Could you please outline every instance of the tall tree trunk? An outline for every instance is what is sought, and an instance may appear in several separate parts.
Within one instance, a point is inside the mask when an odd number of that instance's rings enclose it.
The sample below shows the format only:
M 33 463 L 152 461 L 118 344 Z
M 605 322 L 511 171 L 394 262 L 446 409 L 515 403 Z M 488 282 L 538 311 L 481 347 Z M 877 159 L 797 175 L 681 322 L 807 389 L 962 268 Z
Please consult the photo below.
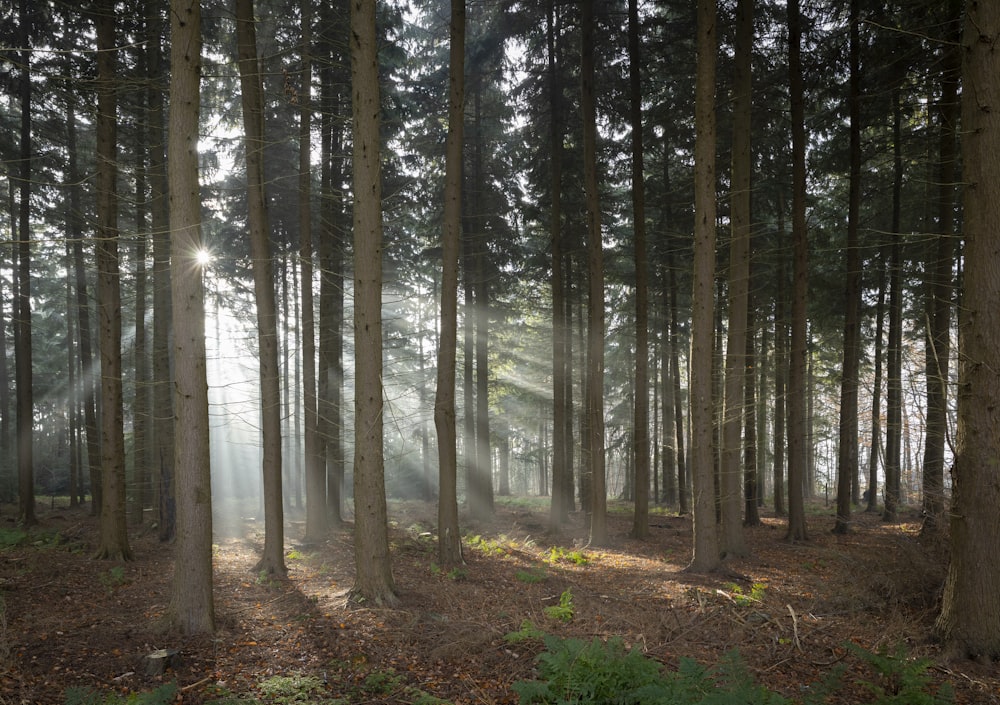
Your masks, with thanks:
M 153 496 L 151 478 L 152 448 L 150 444 L 152 432 L 151 376 L 147 317 L 149 274 L 147 266 L 149 229 L 148 171 L 149 125 L 148 94 L 139 93 L 137 109 L 144 119 L 135 126 L 136 161 L 135 174 L 135 219 L 136 227 L 135 250 L 135 319 L 133 353 L 135 377 L 133 411 L 133 500 L 130 508 L 132 524 L 143 523 L 145 509 L 151 505 Z M 135 59 L 139 75 L 148 76 L 148 49 L 140 47 Z M 149 16 L 148 3 L 143 3 L 143 20 Z
M 785 484 L 787 449 L 787 417 L 786 410 L 788 371 L 788 325 L 786 313 L 786 270 L 784 253 L 779 253 L 779 258 L 774 321 L 775 335 L 774 348 L 775 364 L 774 377 L 775 399 L 774 405 L 773 454 L 774 511 L 776 516 L 787 516 Z M 784 238 L 784 227 L 781 221 L 779 207 L 779 235 Z
M 859 0 L 850 0 L 850 63 L 849 94 L 850 128 L 849 163 L 850 177 L 846 253 L 845 308 L 841 389 L 837 478 L 837 513 L 833 533 L 848 533 L 851 519 L 852 486 L 856 484 L 858 469 L 858 398 L 861 345 L 860 340 L 860 315 L 862 291 L 859 228 L 861 193 L 860 54 L 860 31 Z
M 889 323 L 887 357 L 887 385 L 886 454 L 884 466 L 885 484 L 883 520 L 889 522 L 897 521 L 900 498 L 902 427 L 902 269 L 901 201 L 903 176 L 903 162 L 901 148 L 901 133 L 902 111 L 900 101 L 900 88 L 897 84 L 893 90 L 894 171 L 890 256 L 888 267 L 889 273 Z
M 473 262 L 472 273 L 475 304 L 472 310 L 475 330 L 475 341 L 476 427 L 475 464 L 477 480 L 472 516 L 486 518 L 494 513 L 494 497 L 489 409 L 489 364 L 488 353 L 489 311 L 490 307 L 488 281 L 486 272 L 488 252 L 486 241 L 484 207 L 480 196 L 486 190 L 482 162 L 481 104 L 482 80 L 480 66 L 475 69 L 473 122 L 474 126 L 472 214 L 469 219 L 472 229 L 470 240 Z
M 632 170 L 631 174 L 634 238 L 634 265 L 636 269 L 635 300 L 636 313 L 635 320 L 636 333 L 634 415 L 635 495 L 632 535 L 640 539 L 648 537 L 650 455 L 649 400 L 648 269 L 646 239 L 644 173 L 643 163 L 644 153 L 640 71 L 641 61 L 638 8 L 638 0 L 629 0 L 628 7 L 629 19 L 628 28 L 630 95 L 630 117 L 632 136 Z
M 18 521 L 26 527 L 36 524 L 34 488 L 33 431 L 34 416 L 32 358 L 32 337 L 30 287 L 31 257 L 30 220 L 31 170 L 32 151 L 31 146 L 31 20 L 28 0 L 19 0 L 19 21 L 21 53 L 20 94 L 20 167 L 17 179 L 19 196 L 18 211 L 16 301 L 18 322 L 15 337 L 15 364 L 17 417 Z
M 944 522 L 945 501 L 944 494 L 944 462 L 948 428 L 948 383 L 950 356 L 951 308 L 955 247 L 954 218 L 956 146 L 959 114 L 958 94 L 961 66 L 960 42 L 962 9 L 960 0 L 951 0 L 948 4 L 948 19 L 951 30 L 942 46 L 944 64 L 942 69 L 941 94 L 938 107 L 939 123 L 939 181 L 937 235 L 932 249 L 933 259 L 926 267 L 928 280 L 927 331 L 925 350 L 926 392 L 927 396 L 926 435 L 923 460 L 922 535 L 928 537 L 938 533 Z
M 142 524 L 145 508 L 151 504 L 150 463 L 152 456 L 149 443 L 151 435 L 152 411 L 150 400 L 150 381 L 148 340 L 146 320 L 148 275 L 146 263 L 148 230 L 147 217 L 148 204 L 147 197 L 146 156 L 147 138 L 145 118 L 142 125 L 136 125 L 136 151 L 138 156 L 135 175 L 136 232 L 135 245 L 135 321 L 133 345 L 134 372 L 135 376 L 133 411 L 133 500 L 130 509 L 132 524 Z M 140 72 L 144 73 L 144 58 L 140 55 L 138 62 L 142 68 Z
M 449 107 L 446 143 L 446 162 L 444 212 L 442 243 L 441 328 L 438 344 L 437 382 L 434 417 L 438 440 L 439 467 L 438 544 L 439 561 L 446 566 L 463 563 L 458 516 L 457 489 L 457 434 L 455 400 L 456 378 L 458 266 L 462 225 L 462 161 L 464 130 L 464 102 L 465 0 L 452 0 L 450 30 Z
M 565 285 L 562 221 L 562 170 L 563 134 L 561 88 L 557 73 L 557 28 L 554 0 L 546 1 L 547 74 L 550 115 L 550 187 L 551 199 L 549 225 L 551 244 L 552 278 L 553 409 L 553 421 L 552 492 L 549 525 L 552 530 L 566 522 L 572 502 L 573 470 L 568 449 L 572 441 L 572 423 L 565 420 L 573 414 L 567 403 L 567 387 L 570 383 L 569 374 L 568 344 L 570 333 Z
M 694 488 L 693 502 L 694 518 L 693 558 L 688 568 L 699 573 L 717 569 L 721 561 L 715 499 L 713 366 L 714 356 L 714 297 L 716 222 L 716 190 L 715 153 L 716 147 L 715 86 L 717 39 L 717 8 L 715 0 L 697 0 L 697 57 L 695 103 L 695 207 L 690 376 L 691 469 Z
M 261 394 L 262 466 L 265 536 L 262 554 L 254 570 L 283 576 L 288 573 L 284 561 L 284 529 L 282 485 L 280 371 L 278 357 L 277 317 L 270 235 L 265 192 L 263 93 L 257 50 L 253 0 L 236 0 L 235 9 L 247 179 L 248 218 L 257 319 L 259 376 Z M 305 156 L 299 163 L 305 162 L 305 184 L 300 183 L 300 198 L 309 199 L 308 136 L 310 118 L 309 73 L 306 69 L 299 95 L 301 100 Z M 308 54 L 309 18 L 303 15 L 303 53 Z
M 669 297 L 670 321 L 669 325 L 670 351 L 670 374 L 673 391 L 672 395 L 674 403 L 672 420 L 676 445 L 678 512 L 684 515 L 690 511 L 690 494 L 691 480 L 688 469 L 690 464 L 685 453 L 685 435 L 683 411 L 684 405 L 681 393 L 680 370 L 680 343 L 678 315 L 678 284 L 672 256 L 668 260 Z
M 329 529 L 329 514 L 327 506 L 326 469 L 324 448 L 319 433 L 319 405 L 316 388 L 316 331 L 315 306 L 313 302 L 313 262 L 311 185 L 312 179 L 310 136 L 312 129 L 312 63 L 310 55 L 312 4 L 309 0 L 303 0 L 302 5 L 302 83 L 299 92 L 299 253 L 302 300 L 302 395 L 303 411 L 302 415 L 305 449 L 306 495 L 306 540 L 319 542 Z
M 68 456 L 69 474 L 67 487 L 70 508 L 77 508 L 80 503 L 81 488 L 80 467 L 79 401 L 77 340 L 75 318 L 71 315 L 66 316 L 66 348 L 67 378 Z M 71 313 L 75 304 L 71 272 L 72 254 L 71 242 L 67 240 L 65 244 L 66 292 L 66 311 Z M 4 322 L 3 307 L 0 303 L 0 345 L 6 346 L 6 328 Z M 0 379 L 7 380 L 6 356 L 0 356 Z M 7 442 L 0 431 L 0 454 L 8 450 Z M 7 477 L 5 461 L 0 459 L 0 477 Z M 0 414 L 6 417 L 9 406 L 0 401 Z M 72 216 L 67 212 L 66 216 L 67 226 Z M 1 285 L 0 287 L 0 302 L 4 299 Z M 9 386 L 3 383 L 0 387 Z
M 990 661 L 1000 658 L 1000 605 L 995 598 L 1000 587 L 1000 514 L 996 511 L 1000 498 L 1000 425 L 996 416 L 1000 405 L 1000 379 L 995 372 L 1000 366 L 1000 311 L 995 304 L 1000 296 L 1000 258 L 996 246 L 996 224 L 1000 218 L 1000 175 L 995 157 L 1000 150 L 1000 60 L 992 40 L 1000 34 L 1000 4 L 968 2 L 963 40 L 963 89 L 961 102 L 963 183 L 968 184 L 963 199 L 965 250 L 959 342 L 958 421 L 951 516 L 951 560 L 944 588 L 942 607 L 935 626 L 949 657 L 970 657 Z
M 743 556 L 748 553 L 742 529 L 742 506 L 744 502 L 741 460 L 745 450 L 742 438 L 745 417 L 751 417 L 753 406 L 744 404 L 747 370 L 747 331 L 751 245 L 751 151 L 752 53 L 754 0 L 740 0 L 737 4 L 733 90 L 733 131 L 730 262 L 729 267 L 728 335 L 726 353 L 721 478 L 721 549 L 727 555 Z
M 175 517 L 174 464 L 174 411 L 171 366 L 170 331 L 172 324 L 169 209 L 163 101 L 164 87 L 159 83 L 163 75 L 162 36 L 164 23 L 161 9 L 156 2 L 149 2 L 147 27 L 149 39 L 147 65 L 150 81 L 148 91 L 149 117 L 149 167 L 151 220 L 153 235 L 153 283 L 152 404 L 155 411 L 152 426 L 154 453 L 154 490 L 159 519 L 159 537 L 162 542 L 174 538 Z M 84 341 L 81 322 L 81 348 Z
M 343 332 L 344 310 L 344 201 L 340 185 L 343 175 L 338 157 L 342 144 L 340 122 L 337 118 L 337 110 L 341 105 L 339 85 L 344 84 L 342 56 L 336 56 L 328 33 L 324 33 L 321 52 L 326 59 L 320 69 L 321 93 L 321 234 L 317 252 L 320 262 L 319 403 L 319 431 L 324 444 L 327 469 L 327 491 L 329 518 L 334 525 L 343 523 L 343 487 L 345 472 L 343 425 Z M 330 27 L 339 19 L 346 19 L 347 9 L 343 2 L 337 2 L 337 20 L 332 17 L 330 3 L 321 3 L 320 26 Z
M 94 558 L 128 561 L 132 556 L 127 537 L 124 421 L 122 379 L 122 327 L 120 273 L 118 254 L 117 129 L 115 13 L 112 0 L 102 0 L 95 15 L 97 46 L 96 194 L 97 198 L 97 302 L 99 333 L 101 393 L 101 474 L 102 496 L 99 543 Z
M 212 563 L 212 510 L 203 272 L 196 259 L 202 247 L 201 214 L 197 148 L 200 96 L 201 47 L 201 10 L 199 0 L 174 0 L 171 4 L 171 71 L 168 154 L 168 172 L 172 247 L 171 270 L 175 374 L 175 407 L 177 415 L 174 456 L 176 461 L 176 545 L 170 612 L 172 624 L 183 633 L 209 633 L 214 631 L 214 613 Z
M 876 512 L 878 501 L 878 470 L 882 444 L 881 421 L 881 399 L 882 395 L 885 304 L 887 284 L 887 274 L 886 261 L 888 257 L 888 248 L 883 248 L 879 255 L 879 262 L 877 270 L 878 288 L 878 295 L 875 314 L 876 326 L 873 355 L 874 363 L 874 377 L 872 387 L 872 393 L 870 451 L 869 458 L 866 512 Z
M 752 303 L 748 307 L 748 334 L 746 338 L 745 375 L 745 399 L 744 464 L 744 524 L 748 526 L 760 525 L 759 507 L 760 485 L 758 479 L 758 473 L 756 401 L 756 379 L 754 373 L 756 362 L 754 339 L 754 309 Z
M 587 429 L 585 449 L 591 484 L 590 522 L 590 542 L 599 546 L 608 542 L 606 499 L 604 416 L 604 346 L 605 320 L 603 247 L 600 206 L 597 178 L 596 144 L 597 140 L 594 76 L 594 0 L 583 0 L 581 20 L 581 107 L 583 131 L 583 163 L 587 210 L 588 301 L 586 409 Z
M 787 4 L 789 43 L 789 61 L 792 143 L 793 188 L 792 209 L 793 278 L 787 407 L 788 417 L 788 540 L 798 541 L 807 539 L 804 509 L 803 489 L 808 463 L 807 375 L 807 343 L 808 241 L 806 217 L 806 180 L 804 106 L 801 54 L 801 18 L 799 0 L 790 0 Z
M 92 362 L 92 340 L 90 330 L 90 297 L 88 290 L 83 244 L 82 179 L 79 168 L 77 142 L 77 105 L 75 91 L 67 91 L 66 125 L 67 145 L 67 173 L 69 200 L 67 223 L 69 238 L 70 261 L 67 266 L 73 280 L 74 299 L 73 308 L 78 341 L 74 367 L 80 372 L 77 386 L 79 390 L 78 403 L 83 408 L 84 426 L 83 430 L 86 435 L 87 480 L 92 492 L 91 513 L 95 515 L 99 512 L 100 492 L 100 446 L 97 425 L 96 403 L 94 391 L 94 374 Z M 81 496 L 83 484 L 81 476 Z
M 381 305 L 382 287 L 382 245 L 383 237 L 379 121 L 378 51 L 375 15 L 376 0 L 351 0 L 351 49 L 353 108 L 353 188 L 354 206 L 355 298 L 354 321 L 355 349 L 366 353 L 355 357 L 355 450 L 354 469 L 356 582 L 352 590 L 353 596 L 375 606 L 392 606 L 398 602 L 391 570 L 388 535 L 388 522 L 384 480 L 382 363 L 383 357 Z

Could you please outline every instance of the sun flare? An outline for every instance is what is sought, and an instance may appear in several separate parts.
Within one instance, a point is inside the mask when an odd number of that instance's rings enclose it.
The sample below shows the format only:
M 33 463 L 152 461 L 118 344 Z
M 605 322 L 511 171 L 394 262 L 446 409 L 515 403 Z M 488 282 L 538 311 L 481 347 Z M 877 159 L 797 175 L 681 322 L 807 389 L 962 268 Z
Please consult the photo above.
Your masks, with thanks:
M 200 248 L 195 253 L 194 258 L 197 264 L 203 267 L 208 266 L 213 260 L 213 255 L 207 248 Z

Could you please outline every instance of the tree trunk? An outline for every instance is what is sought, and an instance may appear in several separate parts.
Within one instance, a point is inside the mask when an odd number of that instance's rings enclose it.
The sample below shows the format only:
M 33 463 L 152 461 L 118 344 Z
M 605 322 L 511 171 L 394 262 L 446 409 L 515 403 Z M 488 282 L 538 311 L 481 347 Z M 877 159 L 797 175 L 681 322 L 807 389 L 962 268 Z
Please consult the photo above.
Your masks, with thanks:
M 456 378 L 458 264 L 461 240 L 462 180 L 462 163 L 464 124 L 464 86 L 465 0 L 451 0 L 448 130 L 446 140 L 446 166 L 442 247 L 441 332 L 439 339 L 437 382 L 434 417 L 438 440 L 439 467 L 438 556 L 442 565 L 451 566 L 463 563 L 457 501 L 457 434 L 455 400 Z
M 131 523 L 142 525 L 146 508 L 151 506 L 153 497 L 151 471 L 153 455 L 151 446 L 153 415 L 151 400 L 151 380 L 148 326 L 148 306 L 149 272 L 147 265 L 150 232 L 149 225 L 148 173 L 147 169 L 149 154 L 150 118 L 148 92 L 137 94 L 135 108 L 143 119 L 135 125 L 135 180 L 134 184 L 135 204 L 135 317 L 133 345 L 133 362 L 135 379 L 133 405 L 133 448 L 132 501 L 128 508 Z M 137 73 L 141 76 L 148 76 L 148 50 L 142 46 L 134 48 Z M 149 13 L 148 2 L 141 4 L 144 19 Z
M 603 398 L 605 317 L 603 248 L 600 206 L 597 178 L 596 143 L 597 139 L 594 79 L 594 0 L 583 0 L 581 22 L 581 106 L 583 133 L 583 164 L 587 214 L 588 306 L 586 385 L 585 399 L 587 434 L 585 444 L 587 463 L 590 476 L 590 542 L 594 545 L 604 545 L 608 540 L 606 501 L 604 418 Z
M 100 445 L 98 436 L 92 360 L 92 341 L 90 333 L 90 296 L 88 292 L 86 269 L 84 260 L 82 208 L 82 179 L 79 167 L 76 111 L 77 107 L 75 91 L 67 91 L 66 127 L 67 131 L 67 172 L 69 203 L 67 217 L 69 261 L 67 267 L 72 276 L 74 295 L 73 308 L 67 310 L 75 311 L 75 327 L 77 331 L 77 349 L 73 366 L 80 373 L 76 385 L 77 405 L 83 409 L 84 426 L 83 431 L 86 435 L 87 479 L 92 491 L 96 488 L 98 492 L 92 496 L 91 513 L 96 515 L 100 508 L 96 505 L 99 500 Z M 84 485 L 81 471 L 79 492 L 82 497 Z M 78 429 L 79 438 L 83 436 Z
M 877 269 L 878 287 L 878 295 L 875 314 L 876 326 L 873 355 L 874 363 L 874 378 L 872 388 L 871 429 L 868 476 L 866 512 L 876 512 L 878 501 L 878 469 L 882 446 L 881 429 L 881 411 L 884 327 L 887 274 L 886 268 L 887 248 L 883 248 L 879 256 L 879 264 Z
M 341 56 L 334 56 L 333 43 L 325 31 L 321 40 L 322 54 L 326 59 L 320 69 L 321 93 L 321 233 L 317 251 L 320 263 L 320 304 L 318 413 L 319 433 L 324 444 L 327 469 L 327 503 L 330 522 L 339 526 L 343 521 L 343 488 L 345 469 L 343 425 L 343 332 L 344 310 L 344 200 L 339 185 L 343 179 L 338 150 L 341 146 L 341 122 L 336 118 L 341 96 L 338 86 L 346 83 Z M 329 27 L 335 22 L 346 19 L 346 7 L 337 2 L 337 19 L 332 18 L 330 3 L 321 4 L 320 26 Z
M 316 338 L 316 310 L 313 291 L 314 269 L 313 263 L 314 251 L 311 211 L 311 126 L 312 122 L 311 93 L 311 1 L 303 0 L 301 6 L 303 15 L 302 28 L 302 83 L 299 91 L 300 109 L 298 206 L 300 232 L 302 352 L 302 382 L 304 389 L 304 448 L 306 483 L 306 535 L 309 540 L 318 540 L 329 530 L 330 522 L 326 459 L 326 443 L 320 433 Z
M 132 555 L 127 536 L 125 459 L 121 345 L 122 329 L 120 270 L 118 255 L 117 151 L 115 15 L 112 1 L 104 0 L 99 6 L 95 15 L 97 46 L 96 194 L 97 198 L 97 299 L 101 384 L 101 469 L 102 501 L 100 517 L 100 536 L 95 558 L 130 561 Z
M 551 200 L 549 224 L 551 243 L 552 279 L 553 407 L 553 423 L 552 490 L 549 525 L 553 531 L 566 522 L 572 505 L 573 469 L 568 449 L 572 441 L 572 422 L 567 423 L 567 417 L 572 417 L 572 411 L 567 402 L 567 388 L 570 384 L 568 350 L 570 332 L 565 285 L 562 221 L 562 170 L 563 138 L 561 87 L 557 72 L 557 30 L 554 0 L 547 0 L 546 26 L 548 70 L 548 89 L 550 108 L 550 184 Z
M 148 204 L 146 196 L 146 119 L 142 125 L 136 125 L 136 154 L 138 155 L 135 174 L 136 231 L 135 244 L 135 320 L 133 346 L 134 371 L 135 377 L 133 409 L 133 498 L 129 509 L 132 524 L 142 525 L 145 508 L 151 504 L 150 465 L 151 455 L 149 441 L 151 435 L 152 411 L 150 400 L 149 350 L 147 340 L 147 291 L 148 279 L 146 262 L 147 258 L 147 214 Z M 138 63 L 145 64 L 141 55 Z
M 355 448 L 354 471 L 356 580 L 352 592 L 354 598 L 376 606 L 391 606 L 398 603 L 390 565 L 387 511 L 384 480 L 382 360 L 383 356 L 381 307 L 382 285 L 382 247 L 383 233 L 379 125 L 379 87 L 375 0 L 351 0 L 351 43 L 353 107 L 353 123 L 355 298 L 354 321 L 355 349 L 364 353 L 355 356 Z
M 933 259 L 927 264 L 928 292 L 927 314 L 928 326 L 925 348 L 926 392 L 927 396 L 926 435 L 923 460 L 922 535 L 928 537 L 938 534 L 945 520 L 944 462 L 948 431 L 948 382 L 950 358 L 951 306 L 954 264 L 954 216 L 956 147 L 959 113 L 958 93 L 961 67 L 960 43 L 962 10 L 960 0 L 951 0 L 948 4 L 948 17 L 951 27 L 942 49 L 944 62 L 941 81 L 941 94 L 938 107 L 939 121 L 939 182 L 937 235 L 932 249 Z
M 17 420 L 16 424 L 18 481 L 18 522 L 24 526 L 31 526 L 37 523 L 35 511 L 33 443 L 34 404 L 33 399 L 31 301 L 30 293 L 31 249 L 30 197 L 31 193 L 31 66 L 31 32 L 29 0 L 20 0 L 19 7 L 21 55 L 20 90 L 20 142 L 19 151 L 20 167 L 17 179 L 19 192 L 16 290 L 17 324 L 15 339 L 15 367 Z
M 747 371 L 747 330 L 751 244 L 751 120 L 752 84 L 753 0 L 740 0 L 737 4 L 733 90 L 733 147 L 732 162 L 730 263 L 729 268 L 728 334 L 725 367 L 725 385 L 721 477 L 721 549 L 726 555 L 745 556 L 748 552 L 742 529 L 742 506 L 744 502 L 741 460 L 745 450 L 742 437 L 745 418 L 752 414 L 752 405 L 744 405 Z
M 154 452 L 154 491 L 159 520 L 159 537 L 162 542 L 174 538 L 175 516 L 174 467 L 174 407 L 171 380 L 171 360 L 170 331 L 172 324 L 169 209 L 164 121 L 163 86 L 158 83 L 163 74 L 162 35 L 164 22 L 161 8 L 153 1 L 148 6 L 148 72 L 151 79 L 148 90 L 149 116 L 149 166 L 151 219 L 153 234 L 153 285 L 152 400 L 154 415 L 152 428 Z M 81 322 L 81 347 L 84 341 Z
M 775 357 L 774 382 L 775 393 L 773 439 L 773 463 L 774 511 L 776 516 L 786 516 L 787 512 L 785 497 L 785 479 L 787 431 L 786 426 L 787 417 L 786 410 L 788 371 L 788 327 L 786 313 L 786 273 L 784 253 L 779 253 L 779 258 L 774 320 L 775 337 L 774 344 Z M 779 205 L 779 236 L 784 239 L 784 225 L 781 216 L 783 205 Z
M 469 220 L 473 229 L 470 239 L 473 261 L 472 272 L 475 304 L 472 310 L 475 329 L 475 341 L 476 427 L 475 464 L 477 479 L 473 516 L 485 518 L 494 514 L 494 493 L 492 471 L 491 435 L 489 413 L 489 363 L 488 354 L 490 301 L 487 274 L 487 250 L 484 208 L 480 196 L 486 189 L 482 164 L 481 106 L 482 81 L 480 67 L 475 68 L 474 133 L 472 216 Z
M 991 38 L 1000 35 L 1000 4 L 968 2 L 963 40 L 962 143 L 963 183 L 968 184 L 963 199 L 965 250 L 959 342 L 958 422 L 951 517 L 951 559 L 944 589 L 942 608 L 935 627 L 950 656 L 996 660 L 1000 655 L 1000 605 L 995 598 L 1000 587 L 1000 514 L 996 511 L 1000 498 L 1000 468 L 995 460 L 1000 456 L 1000 379 L 995 372 L 1000 366 L 1000 311 L 995 304 L 1000 296 L 1000 257 L 997 250 L 995 228 L 1000 216 L 1000 173 L 994 156 L 1000 151 L 1000 113 L 994 108 L 1000 101 L 1000 61 Z
M 628 28 L 630 90 L 630 117 L 632 136 L 632 170 L 631 174 L 634 238 L 634 265 L 636 269 L 635 300 L 635 325 L 636 331 L 634 417 L 635 497 L 632 536 L 643 540 L 648 534 L 650 456 L 649 399 L 648 269 L 646 242 L 644 172 L 643 165 L 644 153 L 640 70 L 641 63 L 638 8 L 638 0 L 628 0 L 629 19 Z
M 792 213 L 793 279 L 787 410 L 788 414 L 788 540 L 799 541 L 807 539 L 804 509 L 803 486 L 807 471 L 809 449 L 807 444 L 809 423 L 807 416 L 807 353 L 808 240 L 806 217 L 806 191 L 805 138 L 803 84 L 801 60 L 801 18 L 798 0 L 789 0 L 787 5 L 789 40 L 789 65 L 791 109 L 793 185 Z
M 843 534 L 848 532 L 851 519 L 852 489 L 858 475 L 858 399 L 861 346 L 860 341 L 860 315 L 862 292 L 859 227 L 861 196 L 860 53 L 860 33 L 859 0 L 850 0 L 850 68 L 849 91 L 850 130 L 849 163 L 850 177 L 847 240 L 846 247 L 845 310 L 840 402 L 839 445 L 837 472 L 837 509 L 834 533 Z
M 248 220 L 257 318 L 259 378 L 261 394 L 260 409 L 262 444 L 262 467 L 265 534 L 262 556 L 253 570 L 283 576 L 287 574 L 284 558 L 284 529 L 282 483 L 280 372 L 278 358 L 277 318 L 270 234 L 265 195 L 263 93 L 257 51 L 253 0 L 236 0 L 235 9 L 247 179 Z M 309 78 L 307 70 L 300 93 L 303 126 L 305 157 L 300 160 L 300 169 L 305 167 L 305 184 L 300 183 L 300 198 L 309 199 L 309 172 L 308 158 L 310 105 L 308 84 Z M 304 52 L 308 52 L 308 17 L 302 21 Z
M 900 498 L 902 427 L 902 266 L 901 203 L 903 176 L 903 162 L 901 148 L 901 133 L 902 111 L 900 101 L 900 89 L 898 85 L 893 90 L 894 172 L 892 219 L 890 227 L 891 240 L 889 265 L 889 323 L 887 357 L 887 385 L 886 454 L 884 466 L 885 484 L 883 520 L 889 522 L 897 521 Z
M 176 431 L 175 438 L 176 482 L 176 531 L 175 564 L 170 611 L 172 624 L 183 633 L 209 633 L 214 631 L 214 615 L 212 561 L 212 510 L 203 274 L 196 257 L 202 247 L 201 214 L 197 148 L 200 93 L 201 45 L 201 10 L 199 0 L 174 0 L 171 5 L 171 75 L 168 153 L 168 168 L 172 249 L 171 272 L 174 339 Z
M 715 499 L 713 367 L 714 353 L 714 295 L 716 224 L 716 189 L 715 154 L 716 146 L 715 87 L 717 39 L 717 9 L 715 0 L 697 0 L 697 58 L 695 104 L 695 207 L 690 376 L 691 469 L 694 488 L 693 502 L 694 526 L 693 558 L 688 568 L 699 573 L 717 569 L 721 563 Z
M 755 526 L 762 524 L 759 514 L 759 500 L 760 490 L 758 478 L 757 427 L 756 379 L 754 372 L 756 365 L 754 337 L 754 308 L 751 302 L 748 308 L 748 334 L 746 338 L 745 375 L 745 405 L 746 411 L 744 417 L 745 424 L 744 439 L 744 525 Z

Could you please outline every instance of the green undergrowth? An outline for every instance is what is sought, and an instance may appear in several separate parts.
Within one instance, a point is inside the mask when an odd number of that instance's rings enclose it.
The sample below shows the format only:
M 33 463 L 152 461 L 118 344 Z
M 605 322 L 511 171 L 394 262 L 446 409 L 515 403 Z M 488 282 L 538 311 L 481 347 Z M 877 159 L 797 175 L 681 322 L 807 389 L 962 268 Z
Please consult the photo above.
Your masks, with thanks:
M 717 666 L 708 667 L 683 657 L 676 671 L 666 670 L 661 664 L 630 648 L 619 637 L 604 641 L 596 638 L 589 642 L 572 638 L 564 639 L 544 634 L 545 650 L 538 657 L 538 679 L 513 684 L 521 705 L 576 705 L 593 704 L 642 705 L 822 705 L 846 686 L 846 664 L 831 671 L 823 682 L 801 688 L 803 697 L 790 698 L 757 683 L 737 651 L 728 652 Z M 954 701 L 947 685 L 937 688 L 928 676 L 929 661 L 909 658 L 902 647 L 894 651 L 869 652 L 854 645 L 846 646 L 867 668 L 868 676 L 854 681 L 853 685 L 868 693 L 870 699 L 853 701 L 860 705 L 947 705 Z M 533 637 L 538 633 L 530 623 L 517 632 L 517 641 Z
M 135 693 L 102 692 L 91 688 L 79 687 L 68 688 L 65 692 L 65 705 L 168 705 L 175 702 L 178 691 L 177 685 L 173 683 L 168 683 L 151 691 Z

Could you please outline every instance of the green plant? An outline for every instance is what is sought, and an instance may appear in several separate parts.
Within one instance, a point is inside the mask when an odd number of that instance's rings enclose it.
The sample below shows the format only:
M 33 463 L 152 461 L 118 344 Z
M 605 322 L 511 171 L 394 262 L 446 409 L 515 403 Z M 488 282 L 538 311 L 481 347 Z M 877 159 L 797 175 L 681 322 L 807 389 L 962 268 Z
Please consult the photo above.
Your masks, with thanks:
M 0 549 L 5 549 L 20 545 L 28 540 L 28 533 L 22 529 L 18 528 L 5 528 L 0 528 Z
M 65 705 L 169 705 L 175 701 L 178 692 L 176 684 L 172 682 L 161 686 L 152 691 L 131 694 L 103 693 L 91 688 L 77 687 L 68 688 L 64 693 Z
M 529 584 L 544 582 L 547 578 L 547 576 L 544 569 L 540 567 L 533 567 L 525 570 L 520 570 L 516 572 L 515 577 L 518 581 Z
M 465 580 L 468 576 L 468 572 L 466 569 L 459 567 L 454 567 L 448 571 L 447 576 L 449 579 L 457 581 L 458 580 Z
M 295 703 L 326 703 L 331 701 L 318 698 L 325 692 L 325 685 L 319 677 L 310 675 L 294 674 L 270 677 L 257 685 L 259 693 L 269 702 L 282 704 Z
M 729 583 L 725 586 L 731 594 L 733 601 L 739 606 L 743 607 L 761 603 L 767 586 L 764 583 L 756 582 L 752 584 L 750 593 L 745 593 L 740 585 L 733 583 Z
M 664 672 L 659 664 L 635 650 L 627 648 L 619 637 L 605 642 L 595 639 L 588 643 L 577 639 L 559 639 L 548 635 L 545 640 L 546 650 L 538 658 L 540 680 L 516 682 L 513 687 L 519 696 L 521 705 L 579 705 L 594 703 L 613 703 L 617 705 L 743 705 L 788 705 L 788 700 L 754 683 L 747 669 L 735 652 L 728 654 L 717 669 L 706 668 L 689 659 L 682 659 L 677 672 Z
M 553 565 L 561 561 L 570 562 L 578 566 L 587 565 L 590 561 L 590 557 L 581 551 L 577 550 L 568 551 L 562 547 L 556 546 L 551 546 L 548 552 L 547 562 Z
M 859 680 L 858 683 L 876 697 L 875 705 L 943 705 L 953 702 L 953 693 L 947 682 L 934 691 L 928 671 L 932 662 L 926 659 L 910 659 L 904 645 L 899 645 L 890 653 L 886 646 L 875 652 L 870 652 L 853 643 L 846 643 L 846 648 L 861 659 L 875 674 L 875 680 Z
M 520 643 L 526 641 L 544 638 L 545 633 L 533 624 L 531 620 L 526 619 L 521 622 L 520 629 L 516 631 L 507 633 L 504 638 L 509 643 Z
M 506 537 L 500 537 L 496 539 L 486 538 L 479 535 L 474 535 L 466 540 L 471 548 L 479 551 L 487 556 L 503 556 L 508 553 L 505 540 Z
M 99 574 L 99 579 L 101 583 L 110 595 L 114 590 L 126 583 L 126 576 L 124 566 L 113 566 L 107 571 Z
M 370 695 L 387 695 L 399 688 L 402 682 L 401 678 L 391 670 L 374 670 L 367 675 L 362 686 L 365 692 Z
M 543 612 L 549 618 L 567 623 L 573 620 L 574 614 L 573 600 L 571 590 L 568 588 L 561 593 L 559 604 L 544 608 Z

